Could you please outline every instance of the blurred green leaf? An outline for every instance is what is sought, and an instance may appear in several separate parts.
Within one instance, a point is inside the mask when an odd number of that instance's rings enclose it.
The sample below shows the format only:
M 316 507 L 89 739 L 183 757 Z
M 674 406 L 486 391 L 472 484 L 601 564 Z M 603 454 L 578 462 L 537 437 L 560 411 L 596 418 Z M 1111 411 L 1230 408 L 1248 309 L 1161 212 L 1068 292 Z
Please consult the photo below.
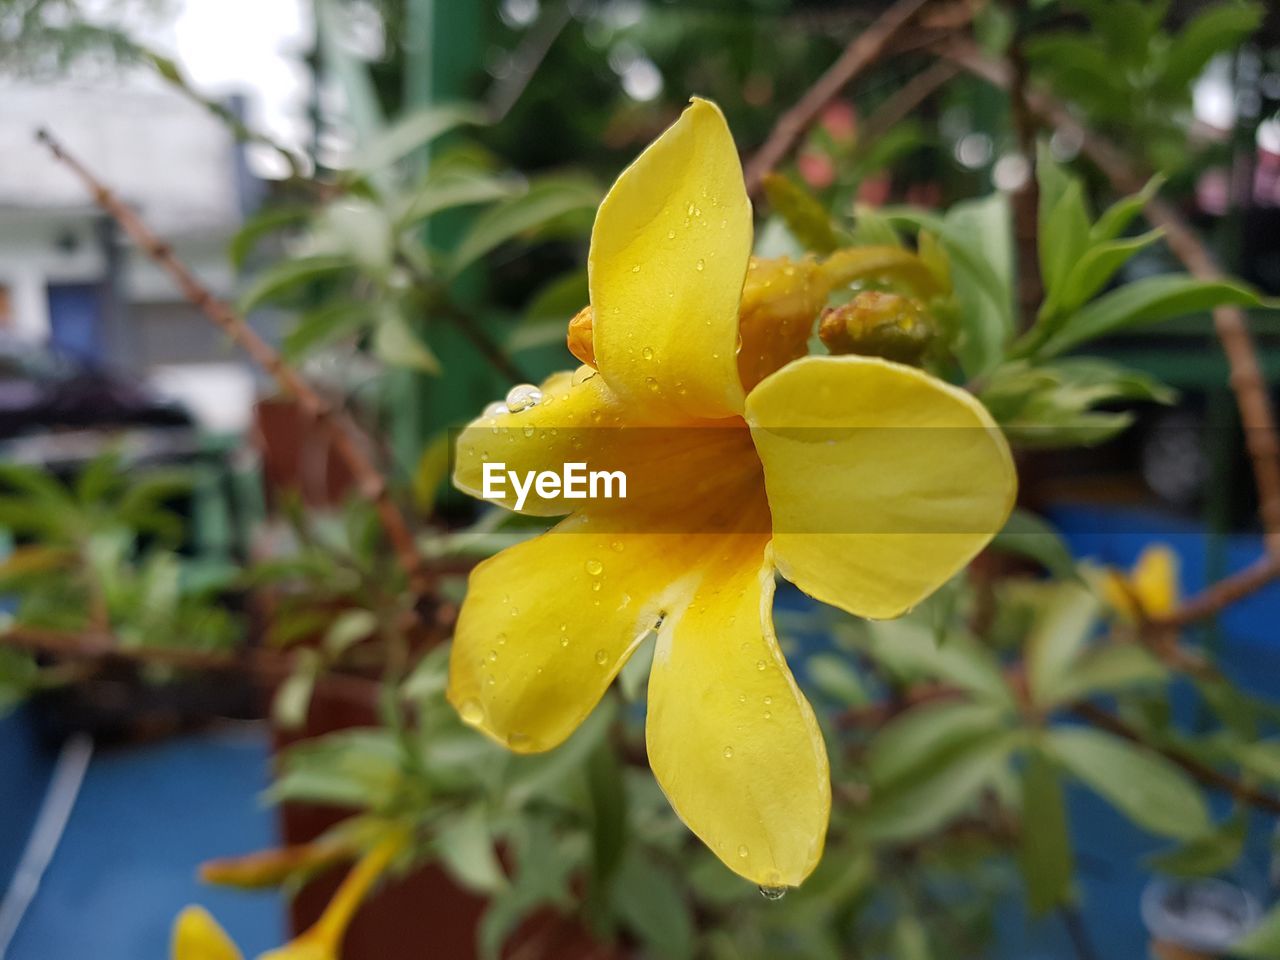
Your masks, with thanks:
M 1098 730 L 1081 728 L 1055 728 L 1046 734 L 1047 748 L 1070 772 L 1107 800 L 1136 825 L 1156 834 L 1186 840 L 1205 835 L 1213 828 L 1204 797 L 1193 781 L 1175 764 L 1154 752 Z
M 483 124 L 485 117 L 478 107 L 462 104 L 440 104 L 415 109 L 405 114 L 371 137 L 357 152 L 353 168 L 360 172 L 370 172 L 398 162 L 424 147 L 440 136 L 461 126 Z
M 1022 823 L 1019 859 L 1027 890 L 1028 903 L 1034 913 L 1041 914 L 1070 902 L 1073 861 L 1062 786 L 1056 766 L 1038 750 L 1031 750 L 1022 774 Z
M 305 722 L 319 671 L 319 663 L 313 651 L 306 650 L 300 653 L 293 673 L 282 682 L 275 693 L 272 706 L 272 715 L 276 725 L 288 731 L 301 727 Z
M 1091 241 L 1096 244 L 1116 239 L 1126 230 L 1131 222 L 1146 206 L 1164 184 L 1164 178 L 1158 175 L 1152 177 L 1139 192 L 1120 199 L 1102 213 L 1091 229 Z
M 375 355 L 389 366 L 412 368 L 433 376 L 439 375 L 442 369 L 439 360 L 424 341 L 414 334 L 404 316 L 392 308 L 383 309 L 375 330 L 373 343 Z
M 246 313 L 265 302 L 295 291 L 299 288 L 318 279 L 334 275 L 352 267 L 349 257 L 336 255 L 316 255 L 280 261 L 266 268 L 257 274 L 247 290 L 238 300 L 237 307 L 241 313 Z
M 1254 929 L 1231 947 L 1230 952 L 1231 956 L 1251 960 L 1280 960 L 1280 905 L 1276 905 L 1269 910 Z
M 824 694 L 844 706 L 850 707 L 866 704 L 869 700 L 869 696 L 858 672 L 847 657 L 825 653 L 819 653 L 806 658 L 804 662 L 805 669 L 813 685 Z
M 1054 688 L 1054 703 L 1066 703 L 1090 697 L 1116 694 L 1136 686 L 1164 684 L 1170 679 L 1168 669 L 1145 648 L 1132 644 L 1110 644 L 1090 651 L 1076 660 Z
M 473 805 L 460 813 L 442 820 L 433 837 L 433 845 L 442 862 L 452 877 L 468 890 L 484 894 L 492 894 L 507 886 L 507 879 L 495 850 L 495 842 L 482 806 Z
M 256 213 L 247 219 L 228 244 L 228 255 L 234 267 L 238 270 L 243 268 L 250 255 L 260 241 L 272 234 L 307 221 L 315 213 L 312 207 L 300 205 L 269 207 Z
M 356 643 L 374 634 L 378 628 L 378 619 L 372 611 L 363 609 L 349 609 L 341 612 L 335 617 L 324 635 L 323 644 L 326 653 L 332 657 L 339 656 Z
M 1084 201 L 1082 185 L 1072 177 L 1058 200 L 1039 224 L 1039 250 L 1041 271 L 1045 289 L 1049 297 L 1067 298 L 1063 288 L 1072 269 L 1078 264 L 1088 248 L 1090 224 Z M 1042 164 L 1039 169 L 1043 171 L 1047 168 Z
M 285 357 L 292 361 L 300 360 L 313 351 L 342 338 L 356 333 L 372 322 L 375 315 L 375 305 L 353 300 L 335 299 L 318 308 L 301 314 L 296 324 L 283 338 L 282 351 Z
M 902 619 L 868 623 L 865 649 L 869 655 L 907 681 L 923 676 L 957 685 L 983 699 L 1003 705 L 1012 704 L 1012 696 L 998 662 L 991 653 L 967 636 L 951 636 L 940 646 L 929 626 L 910 619 Z
M 1188 877 L 1209 876 L 1227 871 L 1238 861 L 1242 853 L 1247 830 L 1246 816 L 1236 814 L 1211 833 L 1149 858 L 1148 863 L 1151 869 L 1168 875 Z
M 885 725 L 870 741 L 866 757 L 869 778 L 876 788 L 886 788 L 938 764 L 944 755 L 1007 728 L 1006 709 L 998 705 L 977 701 L 956 700 L 922 704 L 906 711 Z
M 566 214 L 592 209 L 598 204 L 600 197 L 597 189 L 583 180 L 565 177 L 545 180 L 532 185 L 526 193 L 500 202 L 476 218 L 458 244 L 449 261 L 449 272 L 455 275 L 501 244 L 518 236 L 532 231 Z
M 1055 528 L 1045 520 L 1022 508 L 1015 508 L 1002 530 L 992 540 L 991 549 L 1002 552 L 1023 556 L 1035 561 L 1060 580 L 1074 579 L 1078 576 L 1072 555 Z
M 1053 585 L 1047 592 L 1046 601 L 1037 613 L 1032 631 L 1027 641 L 1026 662 L 1029 691 L 1033 702 L 1042 708 L 1061 701 L 1061 690 L 1066 687 L 1072 671 L 1095 626 L 1100 609 L 1099 601 L 1089 589 L 1078 583 L 1064 582 Z
M 428 177 L 411 197 L 397 219 L 397 225 L 402 229 L 406 229 L 444 210 L 492 202 L 509 197 L 517 190 L 511 182 L 496 177 L 472 173 L 453 172 Z
M 1256 30 L 1262 21 L 1264 10 L 1261 4 L 1236 2 L 1232 0 L 1202 9 L 1171 37 L 1164 59 L 1164 68 L 1160 77 L 1161 86 L 1166 89 L 1183 91 L 1198 78 L 1212 57 L 1219 53 L 1231 51 Z
M 681 960 L 694 956 L 694 926 L 690 908 L 680 893 L 681 884 L 665 869 L 639 851 L 634 851 L 623 860 L 614 882 L 614 909 L 625 927 L 652 951 L 653 956 L 671 960 Z
M 762 185 L 770 205 L 786 224 L 791 233 L 807 250 L 822 255 L 829 254 L 848 240 L 839 235 L 826 208 L 815 198 L 790 178 L 780 173 L 770 173 L 765 176 Z

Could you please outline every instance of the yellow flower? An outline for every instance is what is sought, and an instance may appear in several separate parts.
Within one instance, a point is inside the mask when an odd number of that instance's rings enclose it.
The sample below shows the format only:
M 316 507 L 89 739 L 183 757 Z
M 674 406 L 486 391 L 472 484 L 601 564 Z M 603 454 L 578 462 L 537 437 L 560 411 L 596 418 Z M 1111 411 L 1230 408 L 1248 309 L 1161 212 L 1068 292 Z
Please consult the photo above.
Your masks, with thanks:
M 315 924 L 288 944 L 261 955 L 258 960 L 338 960 L 344 935 L 358 907 L 379 877 L 403 847 L 407 837 L 402 830 L 392 829 L 360 859 L 346 877 Z M 180 913 L 175 923 L 171 948 L 171 960 L 242 960 L 242 953 L 206 910 L 197 906 L 189 906 Z
M 1008 448 L 988 413 L 970 395 L 907 366 L 864 356 L 800 357 L 834 274 L 870 256 L 884 273 L 920 263 L 904 251 L 847 252 L 825 263 L 749 264 L 753 224 L 738 157 L 723 117 L 713 104 L 696 98 L 682 116 L 624 172 L 599 208 L 589 258 L 591 310 L 575 320 L 570 342 L 592 365 L 548 378 L 539 393 L 472 423 L 458 440 L 455 484 L 480 496 L 486 462 L 501 460 L 509 471 L 557 470 L 568 460 L 624 466 L 631 489 L 626 500 L 588 500 L 551 531 L 490 558 L 473 571 L 455 633 L 448 695 L 464 720 L 518 752 L 546 751 L 563 741 L 587 716 L 638 643 L 660 622 L 648 690 L 647 745 L 651 768 L 679 816 L 733 871 L 765 887 L 798 885 L 821 857 L 830 810 L 829 768 L 820 729 L 778 646 L 771 615 L 776 570 L 810 595 L 860 616 L 898 616 L 958 572 L 1001 527 L 1012 505 L 1016 481 Z M 522 512 L 546 517 L 571 513 L 566 501 L 533 492 Z M 769 305 L 792 300 L 807 318 L 801 328 L 771 323 Z M 764 296 L 775 281 L 782 299 Z
M 1127 576 L 1119 570 L 1107 569 L 1103 574 L 1101 582 L 1103 596 L 1109 606 L 1123 617 L 1130 620 L 1160 618 L 1173 612 L 1179 603 L 1179 561 L 1176 552 L 1164 544 L 1151 544 L 1144 549 Z

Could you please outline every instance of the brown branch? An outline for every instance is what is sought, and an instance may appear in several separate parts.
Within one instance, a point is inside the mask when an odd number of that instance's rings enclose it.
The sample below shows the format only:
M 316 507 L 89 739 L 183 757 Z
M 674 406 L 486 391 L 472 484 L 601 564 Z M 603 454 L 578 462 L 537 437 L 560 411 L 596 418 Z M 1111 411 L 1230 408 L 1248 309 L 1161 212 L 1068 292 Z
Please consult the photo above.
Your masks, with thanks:
M 166 667 L 178 670 L 245 673 L 267 685 L 276 684 L 293 674 L 296 667 L 295 657 L 284 651 L 252 648 L 233 653 L 164 647 L 132 647 L 122 645 L 108 632 L 77 633 L 18 625 L 0 632 L 0 643 L 7 647 L 54 656 L 62 660 L 97 663 L 119 662 Z M 328 672 L 317 677 L 317 685 L 344 699 L 366 705 L 376 702 L 379 686 L 376 680 L 351 674 Z
M 1021 36 L 1016 36 L 1009 50 L 1010 74 L 1009 94 L 1011 122 L 1019 150 L 1027 166 L 1028 174 L 1025 181 L 1013 193 L 1011 199 L 1017 248 L 1018 304 L 1024 327 L 1029 328 L 1034 321 L 1044 295 L 1043 279 L 1040 271 L 1038 246 L 1039 224 L 1039 190 L 1035 173 L 1036 151 L 1036 122 L 1029 100 L 1029 67 L 1022 50 Z
M 1280 556 L 1267 554 L 1249 566 L 1219 581 L 1184 602 L 1171 615 L 1151 621 L 1154 627 L 1166 629 L 1177 629 L 1211 617 L 1226 607 L 1246 597 L 1280 577 Z
M 1268 554 L 1280 555 L 1280 446 L 1273 409 L 1244 312 L 1236 307 L 1219 307 L 1213 312 L 1214 325 L 1230 366 L 1230 383 L 1236 399 L 1253 468 Z M 1080 124 L 1061 103 L 1039 91 L 1028 91 L 1028 105 L 1042 122 L 1077 135 L 1083 152 L 1112 183 L 1118 192 L 1133 193 L 1141 189 L 1147 178 L 1116 145 Z M 1146 216 L 1153 225 L 1162 228 L 1170 249 L 1192 275 L 1203 280 L 1221 279 L 1223 274 L 1212 254 L 1179 212 L 1165 201 L 1155 197 L 1147 203 Z M 1012 79 L 1010 65 L 988 58 L 970 41 L 952 41 L 940 47 L 940 54 L 1001 89 L 1009 89 Z
M 1280 814 L 1280 797 L 1253 787 L 1179 750 L 1154 746 L 1142 738 L 1140 732 L 1115 715 L 1092 703 L 1083 702 L 1073 705 L 1072 712 L 1092 725 L 1134 743 L 1156 751 L 1174 763 L 1203 785 L 1222 791 L 1258 809 L 1275 814 Z
M 754 195 L 758 193 L 765 175 L 777 166 L 827 105 L 840 91 L 879 57 L 887 44 L 909 23 L 929 0 L 895 0 L 874 22 L 852 40 L 841 55 L 818 79 L 795 104 L 779 118 L 765 141 L 745 167 L 744 174 L 748 192 Z
M 882 137 L 919 107 L 927 98 L 953 78 L 960 71 L 957 66 L 945 60 L 936 60 L 928 67 L 914 76 L 875 110 L 863 125 L 859 140 L 862 147 Z
M 436 585 L 416 547 L 406 520 L 392 499 L 386 480 L 367 454 L 363 435 L 347 416 L 318 394 L 230 305 L 214 296 L 175 255 L 171 247 L 155 235 L 134 211 L 127 206 L 45 130 L 38 131 L 37 139 L 48 147 L 54 157 L 70 169 L 92 193 L 95 202 L 112 217 L 135 243 L 174 280 L 184 296 L 278 382 L 281 389 L 299 404 L 300 408 L 328 433 L 335 449 L 349 468 L 361 494 L 372 502 L 410 586 L 423 610 Z

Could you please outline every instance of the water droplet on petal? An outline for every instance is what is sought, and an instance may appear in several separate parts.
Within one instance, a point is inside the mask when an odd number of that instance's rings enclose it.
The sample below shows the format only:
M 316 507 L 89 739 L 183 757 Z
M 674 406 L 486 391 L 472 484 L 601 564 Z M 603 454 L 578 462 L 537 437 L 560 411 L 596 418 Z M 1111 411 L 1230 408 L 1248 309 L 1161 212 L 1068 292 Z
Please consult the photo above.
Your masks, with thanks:
M 611 544 L 611 549 L 615 552 L 620 553 L 624 551 L 624 544 L 618 540 L 614 540 Z
M 674 230 L 669 230 L 667 233 L 667 240 L 671 240 L 675 238 L 676 234 Z
M 526 438 L 532 438 L 535 433 L 535 428 L 531 425 L 526 425 L 523 429 L 523 433 Z
M 697 271 L 702 272 L 705 268 L 705 259 L 699 258 L 696 262 L 695 266 Z
M 520 384 L 511 388 L 506 397 L 506 405 L 511 413 L 518 413 L 536 405 L 543 400 L 543 393 L 535 386 L 531 384 Z
M 651 361 L 654 356 L 654 352 L 651 347 L 645 346 L 642 351 L 642 357 L 647 361 Z
M 591 379 L 596 376 L 598 371 L 592 366 L 584 364 L 575 371 L 571 379 L 573 385 L 579 385 Z
M 745 858 L 749 856 L 749 848 L 745 845 L 740 845 L 737 850 L 738 856 L 741 858 Z
M 651 391 L 655 392 L 659 389 L 659 385 L 657 379 L 653 377 L 646 377 L 645 380 L 646 385 Z
M 770 696 L 765 696 L 763 699 L 763 703 L 766 705 L 771 705 L 774 699 Z
M 500 401 L 496 401 L 489 404 L 483 409 L 483 417 L 491 418 L 504 415 L 510 412 L 506 404 Z
M 600 576 L 603 572 L 603 563 L 597 559 L 593 558 L 586 561 L 585 567 L 588 574 L 592 576 Z
M 723 751 L 723 757 L 726 759 L 731 759 L 734 754 L 734 749 L 730 746 L 726 746 Z
M 498 654 L 496 650 L 490 650 L 487 656 L 488 662 L 496 662 L 498 659 Z
M 640 265 L 639 264 L 632 266 L 631 273 L 639 273 L 641 269 Z
M 568 637 L 562 637 L 560 641 L 561 648 L 568 648 L 570 641 Z
M 484 719 L 484 710 L 480 701 L 475 698 L 468 698 L 460 705 L 459 712 L 463 721 L 471 725 L 479 724 Z
M 772 901 L 777 901 L 783 898 L 787 892 L 787 888 L 782 886 L 762 886 L 758 887 L 761 894 L 765 899 Z
M 765 660 L 761 659 L 762 660 L 758 660 L 756 666 L 759 671 L 763 671 L 767 669 L 767 664 Z
M 608 660 L 608 655 L 604 648 L 596 651 L 594 659 L 597 664 L 602 666 L 606 664 Z

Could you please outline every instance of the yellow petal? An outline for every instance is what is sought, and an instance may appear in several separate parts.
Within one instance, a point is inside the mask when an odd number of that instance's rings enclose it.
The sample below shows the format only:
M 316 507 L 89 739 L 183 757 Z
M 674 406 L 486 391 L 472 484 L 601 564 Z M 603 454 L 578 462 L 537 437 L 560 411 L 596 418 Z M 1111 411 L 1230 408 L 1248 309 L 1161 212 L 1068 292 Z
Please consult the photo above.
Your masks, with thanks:
M 712 430 L 711 456 L 674 462 L 662 492 L 607 508 L 599 500 L 535 539 L 513 546 L 478 565 L 472 572 L 453 639 L 448 696 L 464 720 L 520 753 L 547 750 L 562 742 L 590 712 L 623 664 L 661 615 L 686 603 L 707 556 L 714 555 L 719 541 L 740 529 L 768 535 L 768 518 L 762 480 L 747 429 Z M 738 443 L 732 456 L 724 450 L 731 439 Z M 694 436 L 701 431 L 690 428 L 680 432 Z
M 763 381 L 747 398 L 746 414 L 764 470 L 775 534 L 774 547 L 779 571 L 808 594 L 858 615 L 875 618 L 896 617 L 931 593 L 962 568 L 1000 530 L 1013 505 L 1017 480 L 1007 443 L 987 411 L 973 397 L 918 370 L 876 358 L 847 356 L 802 358 Z
M 737 358 L 740 380 L 745 390 L 750 390 L 765 377 L 789 362 L 806 354 L 816 318 L 827 299 L 830 289 L 822 267 L 812 259 L 797 260 L 752 258 L 747 275 L 740 304 L 740 325 L 741 347 Z
M 601 204 L 593 230 L 588 264 L 595 362 L 612 389 L 627 404 L 641 404 L 685 416 L 717 419 L 742 410 L 743 394 L 737 371 L 738 308 L 752 240 L 751 210 L 736 149 L 722 114 L 713 103 L 695 98 L 679 119 L 624 171 Z
M 797 687 L 777 643 L 772 626 L 773 570 L 766 536 L 743 536 L 713 559 L 687 609 L 669 614 L 660 631 L 648 691 L 647 746 L 651 768 L 678 815 L 731 870 L 765 887 L 797 886 L 811 872 L 821 856 L 830 812 L 830 780 L 825 746 L 812 710 Z
M 191 905 L 182 910 L 175 921 L 171 938 L 171 960 L 242 960 L 241 952 L 212 916 L 202 907 Z
M 1156 618 L 1167 615 L 1176 608 L 1179 598 L 1179 562 L 1177 553 L 1165 544 L 1152 544 L 1143 550 L 1134 567 L 1131 579 L 1133 590 L 1146 616 Z

